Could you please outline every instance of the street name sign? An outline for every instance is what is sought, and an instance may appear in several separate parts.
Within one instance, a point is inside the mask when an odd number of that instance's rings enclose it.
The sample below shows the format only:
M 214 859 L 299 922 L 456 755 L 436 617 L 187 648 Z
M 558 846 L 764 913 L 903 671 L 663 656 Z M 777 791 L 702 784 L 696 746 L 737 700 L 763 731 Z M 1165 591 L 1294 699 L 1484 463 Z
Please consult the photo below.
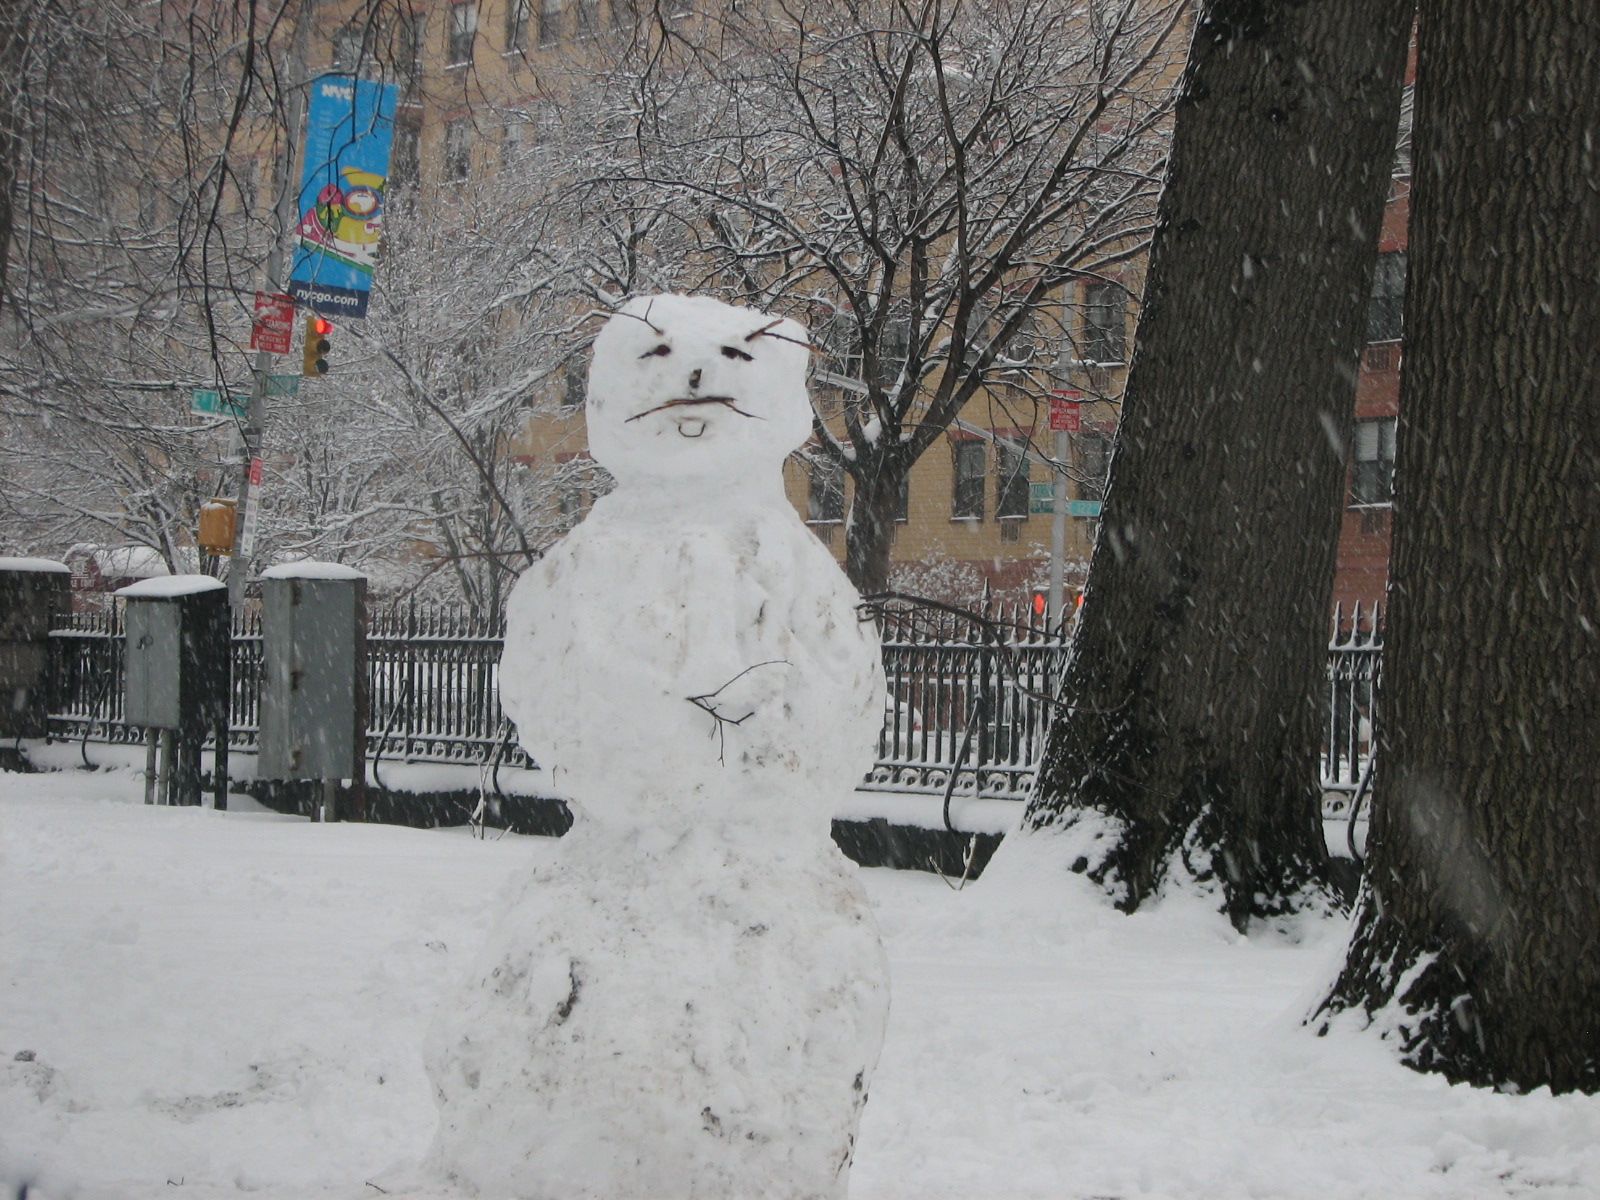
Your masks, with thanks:
M 241 399 L 225 398 L 220 390 L 195 388 L 191 394 L 191 412 L 203 415 L 224 415 L 242 419 L 245 415 L 245 402 Z

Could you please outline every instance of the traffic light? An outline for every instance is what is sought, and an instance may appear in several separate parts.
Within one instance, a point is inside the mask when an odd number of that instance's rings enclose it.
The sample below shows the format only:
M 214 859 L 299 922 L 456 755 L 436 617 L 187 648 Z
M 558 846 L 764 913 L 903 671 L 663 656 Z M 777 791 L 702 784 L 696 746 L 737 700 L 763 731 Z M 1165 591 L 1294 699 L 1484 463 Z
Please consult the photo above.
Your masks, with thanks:
M 1044 618 L 1048 613 L 1048 591 L 1043 588 L 1033 588 L 1031 592 L 1030 607 L 1035 618 Z
M 303 349 L 303 376 L 315 378 L 328 372 L 329 366 L 326 357 L 330 348 L 329 335 L 333 332 L 334 325 L 325 318 L 312 314 L 306 320 Z

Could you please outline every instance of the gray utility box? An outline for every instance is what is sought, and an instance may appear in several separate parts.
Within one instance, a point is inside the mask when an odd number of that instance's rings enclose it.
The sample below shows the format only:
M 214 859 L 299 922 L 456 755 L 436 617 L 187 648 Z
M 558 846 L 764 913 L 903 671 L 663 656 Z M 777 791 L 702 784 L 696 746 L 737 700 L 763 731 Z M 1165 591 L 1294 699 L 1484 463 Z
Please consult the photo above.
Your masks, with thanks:
M 48 651 L 50 626 L 56 614 L 70 611 L 70 569 L 64 564 L 50 560 L 0 557 L 0 739 L 46 737 L 48 718 Z
M 361 779 L 364 775 L 366 719 L 366 579 L 356 572 L 330 564 L 309 563 L 271 569 L 262 576 L 264 661 L 261 689 L 258 776 L 264 779 Z
M 211 576 L 163 576 L 126 587 L 115 593 L 126 602 L 125 721 L 132 726 L 176 730 L 191 737 L 203 737 L 213 725 L 228 718 L 230 682 L 230 616 L 225 587 Z

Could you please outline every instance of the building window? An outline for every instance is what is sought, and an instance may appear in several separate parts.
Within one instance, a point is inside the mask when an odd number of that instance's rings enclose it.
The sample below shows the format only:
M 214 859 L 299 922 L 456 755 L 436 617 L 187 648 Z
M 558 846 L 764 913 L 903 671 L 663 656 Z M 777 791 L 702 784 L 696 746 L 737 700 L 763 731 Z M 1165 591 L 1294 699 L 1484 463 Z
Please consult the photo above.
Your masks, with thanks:
M 996 517 L 1000 519 L 1027 519 L 1029 507 L 1029 463 L 1022 448 L 997 441 L 997 458 Z
M 393 138 L 389 182 L 391 187 L 402 187 L 417 182 L 420 170 L 420 127 L 417 121 L 402 118 L 395 122 Z
M 1380 253 L 1377 261 L 1369 307 L 1366 339 L 1369 343 L 1398 340 L 1403 336 L 1403 307 L 1407 267 L 1406 253 L 1402 251 Z
M 1083 500 L 1103 500 L 1109 472 L 1110 450 L 1110 440 L 1107 435 L 1094 431 L 1085 431 L 1074 436 L 1074 444 L 1079 481 L 1079 495 Z
M 636 0 L 611 0 L 610 5 L 611 24 L 614 29 L 624 29 L 632 27 L 636 22 Z
M 598 27 L 598 0 L 573 0 L 576 29 L 574 34 L 579 38 L 593 37 Z
M 1120 363 L 1125 361 L 1126 349 L 1125 324 L 1125 293 L 1121 287 L 1115 284 L 1099 281 L 1086 283 L 1084 290 L 1084 359 L 1097 363 Z
M 1357 421 L 1355 428 L 1351 502 L 1353 506 L 1387 505 L 1392 503 L 1397 421 L 1394 417 L 1381 419 Z
M 507 0 L 506 17 L 506 48 L 508 52 L 521 51 L 526 48 L 527 29 L 530 16 L 530 0 Z
M 985 443 L 976 439 L 955 443 L 952 517 L 956 519 L 982 520 L 984 513 L 984 497 L 986 470 Z
M 472 60 L 478 13 L 475 0 L 456 0 L 451 7 L 447 61 L 448 65 L 460 65 L 468 63 Z
M 538 35 L 539 44 L 545 46 L 552 45 L 560 41 L 562 35 L 561 24 L 563 0 L 541 0 L 540 17 Z
M 470 118 L 463 117 L 447 122 L 445 131 L 444 168 L 446 180 L 455 181 L 465 180 L 470 175 L 471 165 L 472 125 Z
M 502 128 L 501 161 L 502 168 L 514 164 L 522 155 L 524 148 L 524 138 L 527 125 L 517 115 L 511 115 Z
M 844 505 L 843 468 L 839 461 L 823 458 L 811 462 L 809 478 L 807 520 L 812 523 L 838 523 L 844 520 Z
M 334 34 L 331 66 L 334 70 L 345 71 L 355 70 L 360 62 L 363 54 L 363 29 L 353 24 L 342 28 Z
M 909 493 L 910 475 L 909 471 L 902 475 L 897 491 L 894 519 L 898 523 L 906 523 L 909 519 Z
M 588 493 L 582 488 L 567 486 L 561 489 L 558 499 L 558 509 L 563 522 L 568 525 L 576 523 L 583 515 L 589 501 Z
M 565 383 L 561 403 L 562 409 L 571 410 L 583 406 L 586 395 L 588 370 L 587 361 L 581 354 L 568 360 L 565 366 Z

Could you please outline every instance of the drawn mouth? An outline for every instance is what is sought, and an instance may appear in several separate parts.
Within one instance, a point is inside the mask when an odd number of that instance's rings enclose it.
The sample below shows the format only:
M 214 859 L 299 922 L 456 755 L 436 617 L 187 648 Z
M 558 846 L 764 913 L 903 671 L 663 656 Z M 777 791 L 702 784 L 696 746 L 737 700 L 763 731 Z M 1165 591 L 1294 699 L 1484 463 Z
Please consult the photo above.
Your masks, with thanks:
M 680 436 L 687 438 L 697 438 L 701 436 L 705 429 L 707 423 L 703 420 L 695 417 L 686 417 L 678 419 L 677 428 Z
M 701 397 L 683 397 L 670 400 L 627 418 L 624 423 L 631 423 L 658 412 L 672 409 L 710 405 L 719 405 L 746 418 L 755 419 L 763 419 L 738 407 L 737 401 L 733 397 L 716 395 Z M 696 419 L 702 432 L 706 423 L 702 420 Z M 688 422 L 681 422 L 679 427 L 681 433 Z M 683 436 L 699 436 L 699 431 Z

